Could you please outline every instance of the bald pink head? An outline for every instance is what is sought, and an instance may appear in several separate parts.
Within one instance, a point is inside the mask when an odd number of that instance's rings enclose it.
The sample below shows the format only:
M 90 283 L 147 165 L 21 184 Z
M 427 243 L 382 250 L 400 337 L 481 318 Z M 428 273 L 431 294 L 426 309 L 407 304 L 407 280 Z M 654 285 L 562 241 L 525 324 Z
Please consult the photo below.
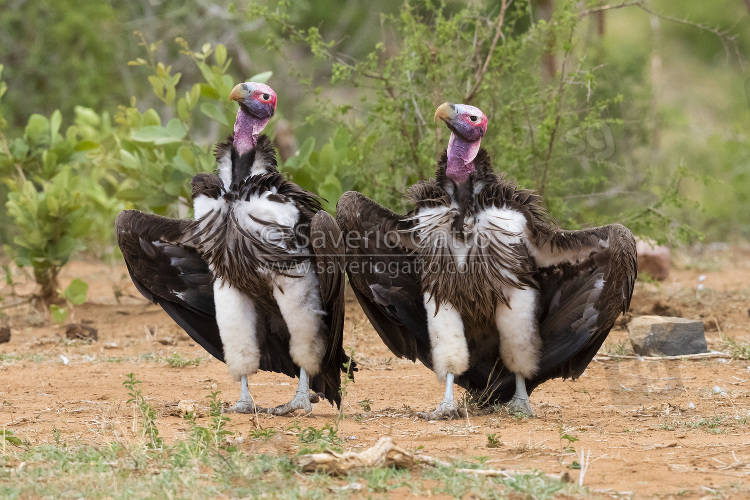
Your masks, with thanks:
M 238 111 L 234 129 L 234 146 L 241 155 L 255 148 L 259 135 L 265 127 L 275 111 L 277 100 L 276 93 L 267 85 L 254 82 L 245 82 L 234 87 L 230 94 L 229 99 L 238 102 L 240 106 Z
M 473 106 L 461 104 L 444 103 L 436 110 L 435 121 L 440 120 L 444 121 L 452 132 L 449 142 L 446 175 L 457 183 L 465 182 L 475 170 L 473 162 L 480 148 L 481 139 L 486 133 L 488 120 L 482 111 Z

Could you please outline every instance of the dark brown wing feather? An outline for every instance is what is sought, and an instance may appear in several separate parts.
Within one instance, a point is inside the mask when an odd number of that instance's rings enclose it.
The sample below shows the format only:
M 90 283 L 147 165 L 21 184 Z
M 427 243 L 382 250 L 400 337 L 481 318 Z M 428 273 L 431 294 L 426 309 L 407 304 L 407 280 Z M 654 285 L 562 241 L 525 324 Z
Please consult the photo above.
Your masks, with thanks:
M 161 306 L 190 336 L 213 356 L 223 361 L 223 350 L 215 315 L 212 276 L 207 265 L 196 249 L 182 242 L 191 221 L 177 220 L 127 209 L 119 214 L 115 222 L 118 241 L 134 284 L 144 297 Z
M 324 320 L 328 330 L 326 353 L 322 363 L 320 377 L 323 383 L 323 391 L 327 399 L 334 401 L 340 406 L 341 397 L 339 393 L 342 370 L 352 373 L 357 370 L 356 363 L 347 356 L 343 348 L 343 337 L 345 302 L 344 290 L 345 286 L 345 246 L 342 233 L 334 218 L 324 210 L 320 210 L 312 217 L 310 231 L 310 241 L 315 257 L 315 263 L 323 308 L 326 313 Z M 344 368 L 346 363 L 350 363 L 349 368 Z
M 538 377 L 539 383 L 553 377 L 576 378 L 581 375 L 606 338 L 619 315 L 627 311 L 629 307 L 637 274 L 637 257 L 634 237 L 628 229 L 618 223 L 606 226 L 579 231 L 550 230 L 546 235 L 543 227 L 538 236 L 551 248 L 565 249 L 579 255 L 581 249 L 589 256 L 581 260 L 569 260 L 558 265 L 539 268 L 538 275 L 543 292 L 542 307 L 544 315 L 540 330 L 545 346 Z
M 386 345 L 395 355 L 413 360 L 420 359 L 426 366 L 431 367 L 431 358 L 426 313 L 422 300 L 421 288 L 416 256 L 408 248 L 407 241 L 399 241 L 410 223 L 403 217 L 396 214 L 356 192 L 346 192 L 337 203 L 337 220 L 346 241 L 347 272 L 350 284 L 365 313 Z

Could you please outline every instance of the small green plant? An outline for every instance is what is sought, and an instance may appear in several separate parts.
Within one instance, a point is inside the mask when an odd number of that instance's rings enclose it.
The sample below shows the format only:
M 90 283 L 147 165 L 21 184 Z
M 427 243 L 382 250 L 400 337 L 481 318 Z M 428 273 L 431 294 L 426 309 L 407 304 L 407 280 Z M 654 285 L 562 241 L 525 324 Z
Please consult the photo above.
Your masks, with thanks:
M 253 439 L 260 439 L 258 440 L 268 441 L 276 435 L 276 430 L 272 428 L 260 429 L 262 428 L 257 428 L 249 430 L 248 436 Z
M 392 467 L 375 467 L 364 472 L 362 476 L 371 492 L 384 492 L 395 489 L 408 484 L 405 480 L 409 475 L 408 471 L 396 469 Z
M 156 410 L 146 402 L 141 390 L 136 385 L 143 383 L 136 379 L 134 373 L 126 374 L 126 379 L 122 384 L 128 391 L 129 398 L 126 403 L 133 405 L 134 411 L 134 419 L 138 416 L 140 416 L 142 435 L 147 438 L 147 447 L 154 449 L 161 449 L 163 446 L 163 440 L 160 436 L 156 423 Z
M 338 429 L 336 424 L 327 423 L 323 428 L 319 429 L 313 427 L 301 428 L 298 421 L 288 428 L 291 430 L 296 430 L 299 442 L 303 444 L 298 453 L 299 454 L 318 453 L 329 449 L 340 452 L 344 450 L 340 447 L 343 443 L 337 433 Z
M 198 366 L 202 361 L 202 357 L 197 357 L 193 359 L 188 359 L 176 352 L 164 359 L 171 368 L 183 368 L 189 366 Z
M 702 429 L 706 432 L 712 434 L 721 434 L 726 433 L 726 430 L 722 429 L 723 419 L 721 416 L 716 415 L 711 417 L 704 417 L 696 421 L 686 422 L 685 426 L 692 429 Z
M 487 435 L 486 433 L 487 441 L 487 448 L 498 448 L 502 446 L 502 444 L 500 440 L 500 435 L 495 433 L 488 433 Z
M 209 402 L 209 410 L 210 424 L 206 427 L 198 425 L 194 413 L 190 412 L 185 415 L 184 419 L 189 423 L 191 431 L 191 438 L 183 444 L 194 457 L 204 451 L 211 451 L 220 449 L 227 451 L 234 451 L 234 448 L 227 441 L 227 437 L 234 433 L 226 429 L 226 425 L 231 420 L 226 415 L 222 413 L 222 402 L 219 398 L 220 391 L 213 391 L 206 398 Z
M 575 448 L 570 445 L 580 440 L 565 430 L 564 426 L 561 423 L 558 427 L 558 430 L 560 442 L 563 453 L 575 453 Z M 563 445 L 563 441 L 567 441 L 567 445 Z
M 20 439 L 14 435 L 13 431 L 5 429 L 0 429 L 0 438 L 2 438 L 4 442 L 15 446 L 23 446 L 24 442 Z
M 76 278 L 71 282 L 69 286 L 59 293 L 60 297 L 65 302 L 65 307 L 61 307 L 56 304 L 51 304 L 49 308 L 53 319 L 57 323 L 61 324 L 66 321 L 69 312 L 74 305 L 80 305 L 86 302 L 89 285 L 80 279 Z
M 365 399 L 358 402 L 358 404 L 362 409 L 365 412 L 370 412 L 373 401 L 369 399 Z
M 732 358 L 740 360 L 750 360 L 750 342 L 739 342 L 731 338 L 724 336 L 722 340 Z
M 611 356 L 625 356 L 627 353 L 627 347 L 628 339 L 623 339 L 618 341 L 613 340 L 606 343 L 606 353 Z

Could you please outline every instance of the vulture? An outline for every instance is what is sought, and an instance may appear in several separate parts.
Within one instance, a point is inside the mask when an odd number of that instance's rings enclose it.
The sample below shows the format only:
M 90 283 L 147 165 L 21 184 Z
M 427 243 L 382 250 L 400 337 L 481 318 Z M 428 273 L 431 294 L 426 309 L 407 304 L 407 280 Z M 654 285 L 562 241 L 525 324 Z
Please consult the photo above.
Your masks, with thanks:
M 337 203 L 337 220 L 347 243 L 346 265 L 350 284 L 362 308 L 385 344 L 395 355 L 421 361 L 446 383 L 445 396 L 435 411 L 419 413 L 428 420 L 459 417 L 462 412 L 453 399 L 453 382 L 462 386 L 478 406 L 506 405 L 511 411 L 533 415 L 528 396 L 539 384 L 556 377 L 575 378 L 581 375 L 605 339 L 618 316 L 628 309 L 637 272 L 635 242 L 631 232 L 619 223 L 577 231 L 562 230 L 551 223 L 536 192 L 519 188 L 515 183 L 494 172 L 489 154 L 479 144 L 487 129 L 487 117 L 475 106 L 445 103 L 436 110 L 435 121 L 444 121 L 451 132 L 447 150 L 441 156 L 434 179 L 417 182 L 407 193 L 415 208 L 406 215 L 397 214 L 356 192 L 346 192 Z
M 282 416 L 301 409 L 308 414 L 321 395 L 340 406 L 341 371 L 349 360 L 342 347 L 344 308 L 344 251 L 341 233 L 334 219 L 321 208 L 320 199 L 284 178 L 277 170 L 275 152 L 269 137 L 260 134 L 274 113 L 278 96 L 265 84 L 246 82 L 234 87 L 229 98 L 240 103 L 232 138 L 216 147 L 217 174 L 197 174 L 192 181 L 194 220 L 179 220 L 127 209 L 115 219 L 118 241 L 134 285 L 148 299 L 161 306 L 181 328 L 213 356 L 226 363 L 229 374 L 241 384 L 241 397 L 228 411 L 244 413 L 265 412 Z M 295 396 L 288 404 L 266 409 L 256 406 L 248 390 L 248 378 L 260 369 L 300 377 Z M 352 360 L 349 371 L 357 369 Z

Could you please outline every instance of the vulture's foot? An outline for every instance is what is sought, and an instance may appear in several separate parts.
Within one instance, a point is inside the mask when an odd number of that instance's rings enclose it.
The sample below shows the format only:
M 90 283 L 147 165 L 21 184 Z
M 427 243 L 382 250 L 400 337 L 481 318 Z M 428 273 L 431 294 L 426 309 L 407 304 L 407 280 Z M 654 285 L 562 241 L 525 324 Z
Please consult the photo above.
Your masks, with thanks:
M 312 403 L 316 403 L 320 401 L 320 398 L 318 394 L 314 392 L 305 394 L 303 393 L 297 392 L 292 400 L 286 404 L 271 408 L 265 409 L 264 412 L 272 415 L 283 416 L 293 413 L 297 410 L 303 410 L 304 414 L 308 414 L 312 412 Z
M 536 417 L 531 408 L 529 398 L 524 398 L 514 394 L 514 397 L 506 404 L 506 408 L 509 412 L 514 413 L 520 413 L 528 417 Z
M 418 412 L 416 413 L 418 417 L 423 418 L 428 421 L 437 420 L 449 420 L 462 418 L 466 416 L 466 410 L 457 407 L 454 401 L 443 401 L 434 412 Z
M 236 404 L 223 410 L 223 413 L 234 413 L 249 414 L 260 413 L 265 412 L 263 408 L 256 406 L 252 400 L 239 400 Z

